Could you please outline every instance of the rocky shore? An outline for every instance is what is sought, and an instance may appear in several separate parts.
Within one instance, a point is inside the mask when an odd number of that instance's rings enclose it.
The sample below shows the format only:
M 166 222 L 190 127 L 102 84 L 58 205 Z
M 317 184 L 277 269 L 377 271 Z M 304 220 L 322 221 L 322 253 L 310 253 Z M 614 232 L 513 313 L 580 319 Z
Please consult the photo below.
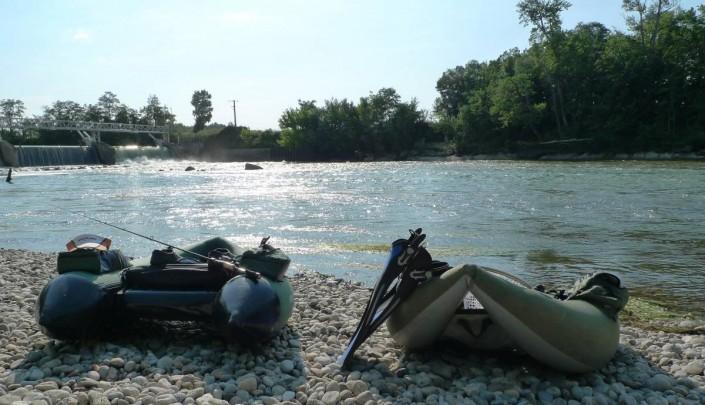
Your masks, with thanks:
M 600 371 L 579 375 L 566 375 L 552 371 L 520 353 L 481 354 L 448 345 L 417 353 L 404 353 L 382 328 L 360 348 L 352 370 L 341 371 L 334 362 L 351 336 L 370 293 L 366 288 L 317 273 L 289 271 L 296 296 L 296 306 L 288 327 L 267 346 L 256 348 L 227 343 L 204 332 L 200 326 L 189 323 L 139 323 L 126 330 L 116 330 L 110 340 L 68 343 L 48 339 L 39 330 L 33 318 L 34 301 L 45 282 L 54 275 L 55 259 L 53 255 L 0 248 L 0 405 L 99 405 L 238 404 L 408 404 L 698 404 L 705 403 L 705 336 L 651 332 L 623 326 L 620 347 L 614 359 Z

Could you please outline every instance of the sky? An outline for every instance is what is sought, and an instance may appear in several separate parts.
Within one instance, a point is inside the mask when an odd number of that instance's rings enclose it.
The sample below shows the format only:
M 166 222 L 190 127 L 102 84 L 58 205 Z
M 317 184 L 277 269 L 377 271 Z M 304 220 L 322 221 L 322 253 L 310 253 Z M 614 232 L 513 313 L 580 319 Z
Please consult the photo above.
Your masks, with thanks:
M 58 100 L 70 100 L 85 104 L 94 103 L 106 91 L 113 91 L 124 104 L 140 109 L 152 93 L 175 114 L 178 122 L 193 125 L 191 98 L 194 91 L 204 89 L 212 95 L 213 121 L 225 124 L 233 121 L 232 100 L 237 100 L 237 124 L 255 129 L 278 128 L 278 120 L 285 109 L 297 106 L 297 100 L 349 99 L 355 101 L 383 87 L 394 87 L 405 101 L 415 97 L 422 108 L 430 110 L 437 95 L 435 84 L 444 71 L 474 59 L 483 61 L 495 58 L 508 48 L 528 48 L 529 29 L 519 24 L 515 0 L 257 0 L 183 1 L 0 0 L 0 99 L 20 99 L 25 103 L 27 116 L 42 114 L 43 108 Z M 625 31 L 621 0 L 571 0 L 573 6 L 563 13 L 563 28 L 570 29 L 580 22 L 599 22 L 612 29 Z M 681 6 L 688 9 L 702 1 L 681 0 Z

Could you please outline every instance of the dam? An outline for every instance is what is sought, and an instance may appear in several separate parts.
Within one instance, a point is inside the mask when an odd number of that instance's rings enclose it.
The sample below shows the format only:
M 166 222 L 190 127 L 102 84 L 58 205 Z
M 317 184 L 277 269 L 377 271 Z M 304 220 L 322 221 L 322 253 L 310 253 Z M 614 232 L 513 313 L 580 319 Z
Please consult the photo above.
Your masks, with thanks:
M 115 164 L 119 149 L 101 141 L 101 133 L 122 134 L 146 134 L 153 140 L 156 147 L 149 148 L 149 154 L 163 156 L 168 155 L 168 150 L 163 146 L 169 143 L 169 126 L 78 121 L 42 119 L 22 119 L 14 120 L 0 119 L 0 130 L 17 131 L 23 135 L 28 131 L 76 131 L 81 139 L 83 145 L 14 145 L 3 139 L 0 131 L 0 166 L 26 166 L 75 165 Z M 122 157 L 130 154 L 130 152 L 121 152 Z

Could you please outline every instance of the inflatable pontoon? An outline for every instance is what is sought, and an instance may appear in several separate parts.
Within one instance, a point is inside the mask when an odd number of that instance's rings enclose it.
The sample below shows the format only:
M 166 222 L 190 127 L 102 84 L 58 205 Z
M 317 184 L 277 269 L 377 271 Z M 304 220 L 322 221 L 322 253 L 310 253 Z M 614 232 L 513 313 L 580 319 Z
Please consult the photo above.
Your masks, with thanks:
M 608 273 L 597 273 L 580 280 L 570 291 L 551 294 L 530 287 L 520 279 L 491 268 L 467 265 L 452 268 L 445 263 L 432 260 L 428 252 L 421 245 L 425 237 L 420 229 L 411 232 L 409 240 L 400 239 L 393 243 L 386 268 L 374 289 L 362 318 L 348 346 L 338 361 L 344 367 L 350 363 L 354 352 L 366 338 L 385 321 L 392 338 L 407 349 L 421 349 L 439 340 L 450 339 L 461 343 L 473 350 L 498 350 L 519 348 L 540 362 L 561 371 L 576 373 L 591 371 L 604 366 L 615 354 L 619 340 L 618 312 L 627 304 L 628 292 L 616 276 Z
M 149 257 L 131 261 L 117 250 L 109 250 L 109 240 L 90 235 L 80 235 L 66 245 L 69 251 L 60 253 L 57 262 L 58 276 L 49 281 L 40 293 L 35 310 L 35 317 L 42 331 L 50 337 L 63 340 L 71 340 L 97 336 L 109 326 L 136 318 L 201 321 L 207 321 L 226 338 L 244 342 L 263 342 L 273 337 L 286 323 L 292 312 L 293 296 L 291 287 L 285 276 L 290 261 L 287 255 L 267 243 L 266 237 L 256 249 L 245 250 L 221 238 L 214 238 L 180 249 L 189 253 L 177 254 L 173 249 L 157 250 Z

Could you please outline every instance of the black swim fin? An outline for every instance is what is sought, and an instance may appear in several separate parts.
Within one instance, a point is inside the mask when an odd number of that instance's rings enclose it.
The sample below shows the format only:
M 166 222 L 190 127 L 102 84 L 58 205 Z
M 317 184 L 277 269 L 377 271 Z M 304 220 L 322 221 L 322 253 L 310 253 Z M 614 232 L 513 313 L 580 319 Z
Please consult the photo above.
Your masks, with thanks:
M 400 239 L 393 242 L 390 252 L 388 261 L 383 272 L 373 290 L 362 317 L 355 331 L 346 348 L 336 362 L 342 367 L 346 367 L 349 363 L 358 347 L 388 318 L 396 307 L 409 296 L 420 283 L 431 277 L 430 271 L 435 272 L 439 270 L 443 271 L 450 267 L 445 263 L 433 261 L 429 253 L 421 245 L 426 236 L 420 228 L 415 231 L 410 230 L 410 239 Z

